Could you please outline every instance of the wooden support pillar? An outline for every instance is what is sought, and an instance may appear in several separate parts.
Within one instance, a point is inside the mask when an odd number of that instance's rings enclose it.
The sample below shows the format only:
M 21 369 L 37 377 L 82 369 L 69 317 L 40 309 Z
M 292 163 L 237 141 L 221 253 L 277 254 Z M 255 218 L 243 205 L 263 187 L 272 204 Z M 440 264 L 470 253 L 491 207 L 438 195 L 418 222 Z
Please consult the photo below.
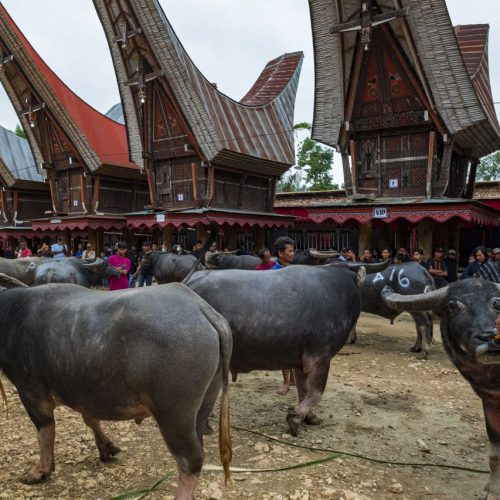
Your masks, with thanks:
M 479 164 L 479 160 L 475 159 L 471 161 L 468 181 L 464 197 L 468 199 L 472 199 L 474 194 L 476 178 L 477 168 Z
M 166 245 L 167 249 L 167 250 L 171 251 L 173 244 L 173 226 L 171 225 L 166 225 L 162 230 L 162 245 Z
M 391 225 L 385 222 L 382 226 L 381 230 L 377 232 L 378 237 L 378 241 L 376 245 L 379 249 L 381 249 L 385 247 L 387 247 L 391 248 L 392 246 L 392 236 Z
M 104 230 L 99 228 L 96 232 L 96 244 L 95 249 L 96 253 L 96 257 L 99 257 L 104 247 Z
M 453 249 L 457 252 L 457 262 L 459 261 L 460 245 L 460 222 L 456 217 L 447 222 L 448 230 L 448 237 L 446 246 L 446 250 Z
M 210 233 L 206 232 L 208 231 L 208 227 L 201 223 L 197 223 L 196 226 L 196 238 L 197 242 L 198 240 L 202 242 L 203 245 L 206 241 L 206 240 Z
M 350 144 L 351 163 L 351 168 L 352 190 L 352 194 L 355 195 L 357 194 L 357 185 L 356 152 L 356 148 L 355 141 L 351 140 L 349 144 Z
M 370 219 L 370 221 L 360 225 L 359 229 L 358 250 L 358 254 L 362 254 L 365 249 L 371 249 L 372 246 L 371 243 L 373 223 Z
M 264 228 L 258 227 L 256 227 L 255 232 L 255 241 L 256 249 L 254 250 L 258 251 L 265 246 L 265 232 Z
M 97 235 L 96 230 L 92 229 L 89 229 L 88 232 L 88 243 L 91 245 L 94 250 L 94 252 L 97 248 Z
M 63 232 L 64 242 L 66 245 L 70 253 L 70 255 L 73 249 L 73 243 L 71 239 L 71 230 L 69 229 L 64 229 Z
M 418 248 L 423 249 L 424 253 L 424 257 L 427 261 L 432 255 L 433 245 L 433 221 L 427 219 L 420 222 L 418 226 Z
M 237 233 L 235 228 L 230 226 L 225 225 L 227 226 L 224 226 L 224 245 L 232 250 L 237 250 Z
M 427 164 L 426 187 L 426 195 L 427 199 L 432 198 L 432 177 L 434 160 L 435 140 L 435 132 L 431 131 L 429 134 L 429 142 Z
M 125 242 L 126 242 L 129 249 L 130 249 L 133 244 L 134 235 L 133 231 L 127 228 L 125 228 L 123 232 L 123 238 Z

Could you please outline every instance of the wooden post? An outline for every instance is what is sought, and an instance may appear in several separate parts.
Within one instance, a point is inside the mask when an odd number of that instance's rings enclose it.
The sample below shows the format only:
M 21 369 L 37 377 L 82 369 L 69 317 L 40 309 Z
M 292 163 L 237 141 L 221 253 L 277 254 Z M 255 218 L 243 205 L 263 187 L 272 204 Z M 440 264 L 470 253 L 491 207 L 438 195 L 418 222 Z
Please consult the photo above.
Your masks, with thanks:
M 256 250 L 257 252 L 262 248 L 265 246 L 265 232 L 264 228 L 258 227 L 256 227 L 255 232 Z
M 477 168 L 479 164 L 479 160 L 475 159 L 471 161 L 468 182 L 464 197 L 468 199 L 472 199 L 474 194 L 475 185 L 476 179 Z
M 168 251 L 172 249 L 173 241 L 173 229 L 172 225 L 169 224 L 162 228 L 162 244 L 166 245 Z
M 357 182 L 356 161 L 356 154 L 355 141 L 351 139 L 350 143 L 351 164 L 352 188 L 352 194 L 355 195 L 357 194 Z
M 92 229 L 89 229 L 88 232 L 88 243 L 92 245 L 93 250 L 96 251 L 97 249 L 97 237 L 96 230 Z
M 66 244 L 68 249 L 70 253 L 71 254 L 73 250 L 73 243 L 71 239 L 71 230 L 67 228 L 63 230 L 64 243 Z
M 360 225 L 359 232 L 358 249 L 358 253 L 361 257 L 362 252 L 366 249 L 372 249 L 371 241 L 373 224 L 372 220 L 369 221 Z
M 432 178 L 434 154 L 435 136 L 435 132 L 431 131 L 429 134 L 429 140 L 428 155 L 427 164 L 426 187 L 426 196 L 429 200 L 432 196 Z
M 203 245 L 204 244 L 207 238 L 209 233 L 207 233 L 208 227 L 201 223 L 197 223 L 196 226 L 196 239 L 201 241 Z
M 418 248 L 423 249 L 424 253 L 424 257 L 427 261 L 432 255 L 433 243 L 433 229 L 434 221 L 426 219 L 420 222 L 418 226 Z

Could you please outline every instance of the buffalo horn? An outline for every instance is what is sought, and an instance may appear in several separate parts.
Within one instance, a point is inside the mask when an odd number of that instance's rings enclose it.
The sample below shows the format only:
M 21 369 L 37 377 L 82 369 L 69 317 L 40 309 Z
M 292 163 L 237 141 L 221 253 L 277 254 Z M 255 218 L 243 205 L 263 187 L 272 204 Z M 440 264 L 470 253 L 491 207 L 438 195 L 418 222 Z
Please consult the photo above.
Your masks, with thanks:
M 387 306 L 397 311 L 406 311 L 411 312 L 436 310 L 442 308 L 446 302 L 448 294 L 448 287 L 446 287 L 426 293 L 413 295 L 403 295 L 395 293 L 390 287 L 385 286 L 381 293 L 383 299 Z
M 390 264 L 390 260 L 386 260 L 386 261 L 379 263 L 370 264 L 366 264 L 361 262 L 346 262 L 349 269 L 353 271 L 358 272 L 361 267 L 365 268 L 367 274 L 373 274 L 385 270 Z
M 6 288 L 12 288 L 21 287 L 26 288 L 29 286 L 28 285 L 14 278 L 3 273 L 0 273 L 0 286 L 2 286 Z
M 104 260 L 101 258 L 96 258 L 95 260 L 87 261 L 88 260 L 82 261 L 83 268 L 84 267 L 91 268 L 98 267 L 102 266 L 104 264 Z
M 310 256 L 318 260 L 325 260 L 336 257 L 340 254 L 339 253 L 334 251 L 328 252 L 322 252 L 318 251 L 315 249 L 310 249 L 309 252 Z

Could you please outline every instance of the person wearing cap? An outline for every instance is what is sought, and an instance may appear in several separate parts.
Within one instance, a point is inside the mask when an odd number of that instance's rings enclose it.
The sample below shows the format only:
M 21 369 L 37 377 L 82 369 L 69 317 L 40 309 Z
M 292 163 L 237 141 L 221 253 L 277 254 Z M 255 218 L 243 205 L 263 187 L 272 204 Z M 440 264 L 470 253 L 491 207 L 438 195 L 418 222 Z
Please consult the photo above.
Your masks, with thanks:
M 458 280 L 457 269 L 456 251 L 453 249 L 448 249 L 447 256 L 444 260 L 448 271 L 448 274 L 446 278 L 449 283 L 453 282 Z
M 108 265 L 113 267 L 119 271 L 119 275 L 110 277 L 109 280 L 109 290 L 111 291 L 125 289 L 129 288 L 128 274 L 131 267 L 131 261 L 126 257 L 127 249 L 127 243 L 123 241 L 119 241 L 116 245 L 116 253 L 108 258 Z
M 57 236 L 56 241 L 56 243 L 51 246 L 51 252 L 55 260 L 61 260 L 69 256 L 69 252 L 64 240 L 63 236 Z
M 153 252 L 152 247 L 152 242 L 146 240 L 142 245 L 142 251 L 140 255 L 140 259 L 138 268 L 135 274 L 136 278 L 138 275 L 139 277 L 138 287 L 143 287 L 145 283 L 147 286 L 151 286 L 153 277 L 153 268 L 150 262 L 149 258 Z
M 442 247 L 436 247 L 433 253 L 433 257 L 429 259 L 426 266 L 429 272 L 433 277 L 435 281 L 437 288 L 441 288 L 448 285 L 447 277 L 448 275 L 448 270 L 443 258 L 444 252 Z

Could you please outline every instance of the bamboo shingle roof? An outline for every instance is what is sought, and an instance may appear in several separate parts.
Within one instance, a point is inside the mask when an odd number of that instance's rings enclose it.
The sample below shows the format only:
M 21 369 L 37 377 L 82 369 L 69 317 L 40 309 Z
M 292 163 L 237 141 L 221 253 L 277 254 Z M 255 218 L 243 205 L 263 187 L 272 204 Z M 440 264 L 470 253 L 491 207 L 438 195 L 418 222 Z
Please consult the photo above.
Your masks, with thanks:
M 94 0 L 95 7 L 105 30 L 119 81 L 126 120 L 132 157 L 137 159 L 142 153 L 140 127 L 141 119 L 131 91 L 124 85 L 126 80 L 133 78 L 138 65 L 129 62 L 134 56 L 126 46 L 121 48 L 116 41 L 124 22 L 126 31 L 139 31 L 129 45 L 137 43 L 150 63 L 154 59 L 154 70 L 162 72 L 160 77 L 174 97 L 176 102 L 189 126 L 204 159 L 214 163 L 244 170 L 253 169 L 269 175 L 280 175 L 295 162 L 293 127 L 294 105 L 303 57 L 303 52 L 287 53 L 269 62 L 264 69 L 254 85 L 241 101 L 236 101 L 219 91 L 216 86 L 207 80 L 186 52 L 157 0 Z
M 491 95 L 488 67 L 488 25 L 458 27 L 456 32 L 452 25 L 445 0 L 378 0 L 377 4 L 382 13 L 399 8 L 409 8 L 406 17 L 391 21 L 390 26 L 404 51 L 412 69 L 417 76 L 433 108 L 458 146 L 469 152 L 472 157 L 478 158 L 500 149 L 500 133 Z M 329 33 L 332 27 L 360 16 L 362 0 L 309 0 L 315 57 L 315 104 L 313 130 L 313 138 L 332 146 L 337 146 L 342 124 L 357 35 L 355 31 L 333 34 Z M 477 44 L 472 54 L 468 40 L 471 36 Z

